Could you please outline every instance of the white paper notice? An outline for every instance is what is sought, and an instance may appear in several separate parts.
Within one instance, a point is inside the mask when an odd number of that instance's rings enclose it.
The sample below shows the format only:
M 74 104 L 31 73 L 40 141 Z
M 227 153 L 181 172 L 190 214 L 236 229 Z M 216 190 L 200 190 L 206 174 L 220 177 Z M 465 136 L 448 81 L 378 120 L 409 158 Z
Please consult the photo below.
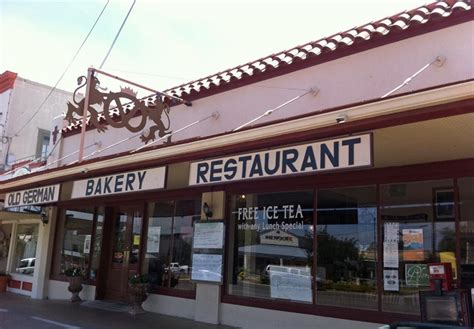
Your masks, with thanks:
M 398 242 L 384 242 L 383 245 L 383 253 L 384 267 L 397 268 L 399 267 L 399 257 Z
M 150 253 L 159 253 L 160 241 L 161 227 L 157 226 L 159 227 L 149 227 L 148 229 L 147 248 L 147 252 Z
M 194 232 L 193 249 L 223 249 L 224 227 L 224 223 L 220 222 L 208 222 L 206 223 L 195 223 Z
M 193 254 L 192 267 L 192 272 L 191 279 L 199 281 L 222 282 L 222 261 L 223 263 L 222 255 L 204 254 Z
M 397 222 L 390 222 L 384 224 L 384 241 L 389 242 L 398 242 L 399 240 L 399 234 L 400 232 L 399 227 L 399 223 Z
M 270 270 L 270 279 L 271 297 L 299 301 L 312 302 L 311 273 L 309 269 L 301 268 L 294 268 L 290 267 L 276 266 L 274 270 Z
M 399 289 L 398 270 L 384 270 L 384 290 L 387 291 L 399 291 Z

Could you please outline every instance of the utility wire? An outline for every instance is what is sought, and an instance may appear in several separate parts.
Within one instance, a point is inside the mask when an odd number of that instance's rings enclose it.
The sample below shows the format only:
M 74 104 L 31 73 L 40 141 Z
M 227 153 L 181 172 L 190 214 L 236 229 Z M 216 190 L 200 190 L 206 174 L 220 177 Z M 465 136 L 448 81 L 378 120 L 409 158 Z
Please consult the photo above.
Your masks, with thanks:
M 74 61 L 85 44 L 96 25 L 109 3 L 110 0 L 107 1 L 87 35 L 77 50 L 73 57 L 60 77 L 54 86 L 49 92 L 43 101 L 37 109 L 29 119 L 25 123 L 12 137 L 18 136 L 28 124 L 32 121 L 42 108 L 43 106 L 55 90 L 62 79 L 67 72 Z
M 126 22 L 136 2 L 136 0 L 134 0 L 127 14 L 118 31 L 107 53 L 101 64 L 99 69 L 102 69 L 103 66 L 108 58 L 108 57 L 114 46 L 116 41 L 118 38 L 122 30 L 122 29 Z

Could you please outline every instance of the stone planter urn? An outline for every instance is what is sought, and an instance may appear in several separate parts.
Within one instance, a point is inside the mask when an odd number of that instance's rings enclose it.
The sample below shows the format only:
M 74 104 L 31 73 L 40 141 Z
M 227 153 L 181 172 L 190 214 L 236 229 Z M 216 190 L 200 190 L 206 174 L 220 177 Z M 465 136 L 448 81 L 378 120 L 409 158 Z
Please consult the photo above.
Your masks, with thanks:
M 142 304 L 147 298 L 147 292 L 148 284 L 146 283 L 135 283 L 131 284 L 130 282 L 128 289 L 130 302 L 131 304 L 131 308 L 129 312 L 130 314 L 135 315 L 139 314 L 146 313 L 142 306 Z
M 78 302 L 82 301 L 82 300 L 79 295 L 83 288 L 82 286 L 83 280 L 82 276 L 69 276 L 68 278 L 69 284 L 68 289 L 72 294 L 72 296 L 70 300 L 72 302 Z

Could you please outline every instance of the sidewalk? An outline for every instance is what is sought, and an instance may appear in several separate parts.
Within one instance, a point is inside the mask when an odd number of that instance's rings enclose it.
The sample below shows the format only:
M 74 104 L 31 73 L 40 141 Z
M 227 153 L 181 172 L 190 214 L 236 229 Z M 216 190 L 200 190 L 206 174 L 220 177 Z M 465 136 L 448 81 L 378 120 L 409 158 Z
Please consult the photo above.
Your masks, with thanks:
M 66 301 L 48 300 L 37 300 L 15 294 L 7 293 L 0 293 L 0 329 L 62 329 L 132 329 L 146 328 L 167 329 L 231 329 L 231 327 L 226 326 L 206 324 L 186 319 L 150 313 L 133 316 L 125 312 L 121 312 L 107 311 L 83 306 Z

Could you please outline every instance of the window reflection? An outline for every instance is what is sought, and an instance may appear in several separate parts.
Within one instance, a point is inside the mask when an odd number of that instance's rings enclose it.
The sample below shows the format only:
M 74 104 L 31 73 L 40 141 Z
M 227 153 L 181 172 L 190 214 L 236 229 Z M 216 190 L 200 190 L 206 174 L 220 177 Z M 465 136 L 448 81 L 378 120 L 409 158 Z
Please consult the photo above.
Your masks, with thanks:
M 146 253 L 143 266 L 143 273 L 148 273 L 152 289 L 155 287 L 166 287 L 185 290 L 191 290 L 195 288 L 191 281 L 191 256 L 192 248 L 193 222 L 200 219 L 200 199 L 190 199 L 192 200 L 162 201 L 149 204 L 149 211 Z
M 233 196 L 231 201 L 232 213 L 231 234 L 232 240 L 229 244 L 233 257 L 229 261 L 228 280 L 229 284 L 228 288 L 229 294 L 287 300 L 312 303 L 313 297 L 312 287 L 313 283 L 312 267 L 313 259 L 313 192 L 289 192 L 287 193 L 252 194 Z
M 452 180 L 440 181 L 405 183 L 385 185 L 380 186 L 381 206 L 381 216 L 383 228 L 383 254 L 384 288 L 382 299 L 382 310 L 403 313 L 420 314 L 418 291 L 429 289 L 428 269 L 426 264 L 437 262 L 448 262 L 452 263 L 454 277 L 456 277 L 455 246 L 454 197 Z M 393 277 L 393 285 L 387 277 Z
M 34 274 L 36 258 L 36 251 L 38 239 L 38 234 L 39 224 L 19 224 L 17 228 L 15 247 L 15 251 L 13 259 L 13 263 L 15 267 L 14 272 L 21 274 L 32 275 Z
M 374 186 L 360 187 L 318 190 L 317 217 L 317 289 L 316 300 L 317 304 L 331 305 L 370 309 L 377 309 L 376 274 L 377 248 L 377 217 L 376 190 Z

